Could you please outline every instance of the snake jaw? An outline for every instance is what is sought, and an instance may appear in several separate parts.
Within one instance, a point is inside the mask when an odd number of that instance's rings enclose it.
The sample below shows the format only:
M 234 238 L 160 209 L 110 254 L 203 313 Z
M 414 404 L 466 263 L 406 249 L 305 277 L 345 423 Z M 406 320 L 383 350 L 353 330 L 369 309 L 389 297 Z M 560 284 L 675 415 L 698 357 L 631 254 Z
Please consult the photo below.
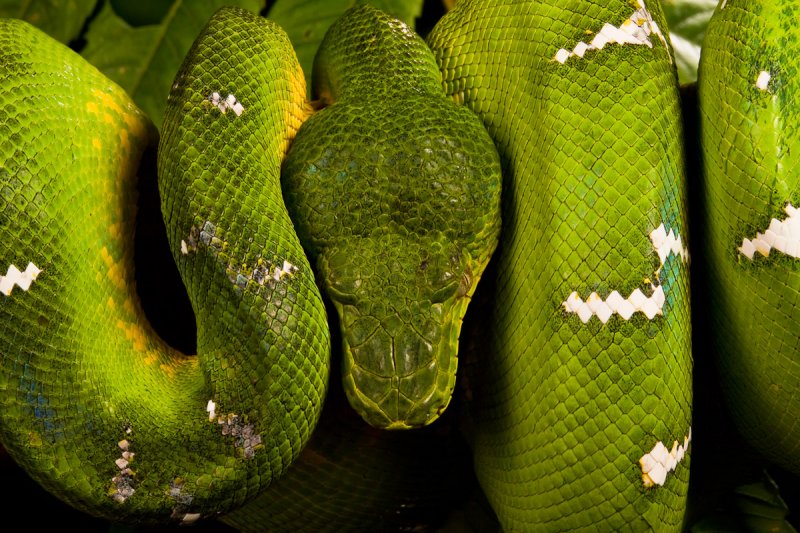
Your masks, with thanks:
M 428 314 L 417 309 L 412 323 L 406 322 L 396 314 L 391 314 L 379 322 L 371 315 L 370 307 L 335 304 L 344 324 L 343 349 L 344 355 L 343 364 L 344 386 L 351 405 L 370 425 L 384 429 L 408 429 L 429 425 L 444 412 L 450 401 L 455 382 L 457 363 L 457 342 L 461 324 L 460 319 L 466 306 L 459 301 L 447 306 L 451 312 L 445 313 L 442 304 L 431 304 Z
M 343 342 L 343 364 L 344 386 L 351 404 L 370 425 L 387 429 L 405 429 L 427 425 L 436 420 L 447 408 L 454 388 L 458 363 L 458 341 L 463 318 L 486 262 L 477 261 L 467 252 L 440 235 L 433 234 L 426 237 L 387 235 L 366 239 L 352 239 L 327 248 L 317 260 L 317 273 L 339 316 Z

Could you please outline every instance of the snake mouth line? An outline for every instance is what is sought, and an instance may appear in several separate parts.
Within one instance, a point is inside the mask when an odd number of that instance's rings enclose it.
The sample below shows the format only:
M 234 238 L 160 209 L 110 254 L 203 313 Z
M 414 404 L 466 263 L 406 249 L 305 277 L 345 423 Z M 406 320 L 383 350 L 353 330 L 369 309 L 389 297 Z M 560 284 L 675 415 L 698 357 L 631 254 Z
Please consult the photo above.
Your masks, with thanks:
M 455 353 L 455 348 L 450 349 L 428 342 L 413 328 L 407 325 L 391 336 L 382 326 L 378 330 L 385 340 L 378 345 L 383 346 L 383 365 L 379 367 L 363 363 L 366 357 L 374 356 L 374 353 L 365 353 L 365 349 L 374 349 L 375 345 L 352 347 L 345 339 L 343 343 L 345 362 L 345 388 L 351 404 L 367 422 L 376 427 L 387 429 L 408 429 L 424 426 L 435 420 L 447 408 L 455 381 L 441 366 L 439 359 L 446 354 Z M 402 332 L 410 332 L 416 342 L 405 346 L 411 350 L 403 350 Z M 457 358 L 447 355 L 449 361 Z M 452 362 L 451 367 L 458 363 Z

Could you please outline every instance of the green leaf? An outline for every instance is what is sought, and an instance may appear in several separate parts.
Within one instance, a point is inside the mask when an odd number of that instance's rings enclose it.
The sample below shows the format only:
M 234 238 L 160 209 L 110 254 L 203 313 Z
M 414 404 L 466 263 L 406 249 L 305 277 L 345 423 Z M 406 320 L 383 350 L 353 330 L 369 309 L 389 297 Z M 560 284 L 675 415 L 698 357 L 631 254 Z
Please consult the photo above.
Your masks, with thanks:
M 277 0 L 267 16 L 282 27 L 289 36 L 304 72 L 309 90 L 311 86 L 310 80 L 314 57 L 328 27 L 343 13 L 349 8 L 362 3 L 370 4 L 407 23 L 413 29 L 416 18 L 421 15 L 423 0 Z
M 683 84 L 690 83 L 696 80 L 702 42 L 708 22 L 717 5 L 718 0 L 662 0 L 662 5 L 666 18 L 678 71 L 679 81 Z
M 227 5 L 236 5 L 257 13 L 263 6 L 262 0 L 177 0 L 172 5 L 160 24 L 132 27 L 115 13 L 110 2 L 105 5 L 91 25 L 86 35 L 87 44 L 82 53 L 84 57 L 128 92 L 140 108 L 146 112 L 156 125 L 160 128 L 168 94 L 175 75 L 191 45 L 207 21 L 218 8 Z
M 79 36 L 81 30 L 87 18 L 92 12 L 98 0 L 0 0 L 0 18 L 15 18 L 27 21 L 61 42 L 68 43 Z
M 160 24 L 172 6 L 172 1 L 156 0 L 137 0 L 133 2 L 129 0 L 108 0 L 111 4 L 116 14 L 118 15 L 132 26 L 138 26 L 156 24 Z

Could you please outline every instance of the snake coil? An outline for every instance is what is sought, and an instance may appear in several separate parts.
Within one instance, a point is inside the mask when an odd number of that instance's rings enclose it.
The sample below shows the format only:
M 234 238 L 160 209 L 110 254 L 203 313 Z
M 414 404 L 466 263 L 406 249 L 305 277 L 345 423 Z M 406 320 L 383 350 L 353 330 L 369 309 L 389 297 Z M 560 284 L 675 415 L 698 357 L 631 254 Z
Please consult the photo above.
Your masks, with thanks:
M 265 499 L 279 498 L 266 489 L 300 456 L 300 463 L 283 478 L 298 485 L 342 451 L 329 423 L 305 452 L 327 393 L 330 335 L 312 267 L 337 312 L 342 329 L 344 389 L 363 418 L 378 428 L 429 425 L 447 405 L 455 383 L 455 349 L 461 336 L 460 380 L 467 383 L 468 436 L 478 480 L 505 531 L 680 530 L 685 512 L 691 450 L 692 357 L 689 294 L 689 235 L 681 117 L 672 47 L 661 8 L 656 0 L 462 0 L 434 27 L 425 44 L 403 24 L 370 8 L 355 7 L 332 27 L 315 61 L 315 89 L 326 107 L 316 112 L 305 99 L 305 84 L 287 36 L 273 23 L 232 8 L 219 11 L 199 36 L 174 80 L 159 146 L 159 184 L 170 245 L 198 320 L 198 355 L 180 355 L 155 336 L 140 309 L 134 286 L 132 247 L 136 167 L 143 151 L 157 142 L 154 128 L 123 92 L 71 52 L 20 21 L 0 21 L 0 267 L 0 438 L 0 442 L 47 489 L 89 513 L 135 522 L 187 522 L 232 511 L 262 492 L 230 522 L 248 530 Z M 776 460 L 798 471 L 797 314 L 800 307 L 795 226 L 800 200 L 791 154 L 800 152 L 793 122 L 795 2 L 722 0 L 707 35 L 700 85 L 707 208 L 701 261 L 709 260 L 723 381 L 740 424 Z M 461 331 L 461 318 L 470 299 L 486 316 Z M 320 503 L 319 517 L 339 503 Z M 376 431 L 362 442 L 381 443 Z

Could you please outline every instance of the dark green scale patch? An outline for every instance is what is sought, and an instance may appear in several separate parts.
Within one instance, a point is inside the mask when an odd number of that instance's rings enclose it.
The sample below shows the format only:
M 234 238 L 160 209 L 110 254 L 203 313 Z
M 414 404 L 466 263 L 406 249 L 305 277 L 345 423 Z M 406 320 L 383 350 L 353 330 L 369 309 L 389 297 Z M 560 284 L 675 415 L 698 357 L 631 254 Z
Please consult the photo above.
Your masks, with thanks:
M 427 46 L 407 26 L 369 7 L 353 8 L 330 29 L 315 62 L 315 91 L 329 105 L 303 123 L 283 167 L 283 191 L 302 242 L 315 261 L 320 277 L 342 318 L 345 353 L 345 384 L 351 403 L 374 426 L 408 427 L 429 424 L 446 408 L 454 385 L 458 331 L 470 296 L 496 244 L 499 227 L 500 169 L 495 147 L 475 115 L 444 97 L 438 71 Z

